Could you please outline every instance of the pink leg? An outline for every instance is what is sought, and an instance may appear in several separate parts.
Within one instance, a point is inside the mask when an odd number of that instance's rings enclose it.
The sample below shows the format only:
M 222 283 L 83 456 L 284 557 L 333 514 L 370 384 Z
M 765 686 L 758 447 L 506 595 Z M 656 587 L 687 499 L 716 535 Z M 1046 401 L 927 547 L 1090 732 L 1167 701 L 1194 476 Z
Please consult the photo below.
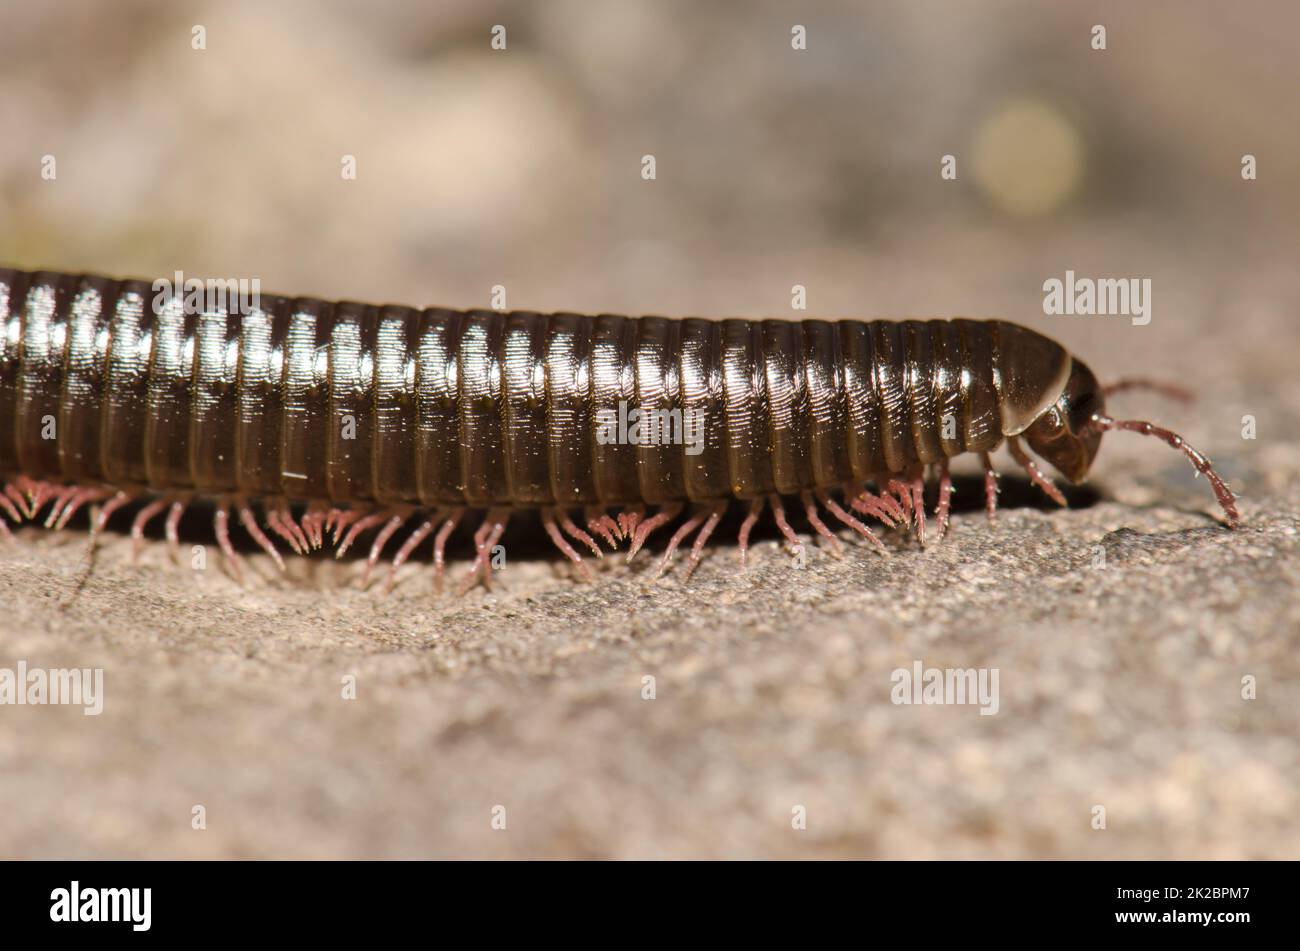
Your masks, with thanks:
M 258 525 L 254 514 L 247 501 L 241 498 L 235 502 L 240 520 L 245 529 L 258 545 L 271 556 L 281 572 L 285 570 L 284 562 L 275 546 Z
M 138 512 L 133 522 L 130 533 L 133 543 L 133 560 L 137 559 L 144 543 L 144 530 L 148 522 L 158 515 L 170 504 L 170 500 L 166 498 L 160 498 L 150 502 Z
M 841 522 L 872 542 L 884 553 L 885 547 L 870 528 L 847 512 L 831 497 L 824 490 L 817 490 L 817 499 Z
M 467 593 L 481 575 L 485 586 L 489 591 L 491 587 L 492 571 L 490 562 L 492 550 L 503 535 L 510 513 L 508 509 L 498 508 L 489 510 L 483 523 L 475 535 L 477 556 L 469 574 L 458 589 L 459 596 Z
M 433 519 L 428 519 L 423 522 L 408 538 L 399 549 L 393 560 L 389 570 L 385 586 L 385 594 L 390 593 L 394 586 L 398 570 L 405 562 L 418 545 L 432 532 L 434 525 Z
M 981 457 L 985 475 L 986 512 L 990 524 L 996 523 L 997 517 L 997 503 L 999 491 L 998 474 L 994 467 L 989 452 L 982 452 Z
M 391 538 L 399 529 L 409 516 L 409 513 L 400 511 L 393 515 L 379 532 L 372 544 L 363 574 L 362 583 L 363 588 L 368 585 L 374 567 L 380 559 L 383 549 Z
M 816 500 L 811 492 L 804 490 L 801 494 L 801 499 L 805 507 L 805 516 L 818 535 L 828 540 L 831 546 L 832 551 L 836 557 L 842 557 L 842 548 L 839 540 L 828 528 L 821 519 L 817 510 Z
M 944 538 L 948 529 L 950 516 L 950 501 L 953 489 L 948 460 L 946 459 L 936 465 L 939 472 L 938 497 L 936 516 L 938 527 L 937 535 L 940 541 Z
M 4 494 L 0 494 L 0 537 L 7 541 L 13 541 L 14 537 L 3 517 L 5 514 L 16 523 L 20 524 L 23 520 L 7 494 L 10 487 L 6 485 Z
M 844 493 L 851 509 L 867 516 L 876 518 L 889 528 L 896 528 L 903 522 L 904 516 L 901 506 L 890 496 L 872 494 L 861 483 L 853 482 L 845 486 Z
M 342 558 L 357 538 L 363 533 L 390 520 L 397 514 L 395 510 L 387 509 L 382 511 L 366 515 L 353 523 L 336 550 L 335 558 Z
M 457 526 L 463 516 L 464 510 L 459 508 L 450 511 L 435 537 L 434 545 L 435 591 L 440 594 L 443 589 L 443 582 L 445 567 L 445 548 L 448 538 Z
M 727 503 L 720 503 L 713 511 L 697 536 L 693 545 L 686 569 L 683 575 L 683 583 L 689 579 L 701 560 L 704 546 L 716 528 L 727 507 Z
M 666 571 L 677 548 L 681 543 L 685 539 L 703 523 L 708 515 L 708 510 L 700 509 L 695 512 L 674 532 L 662 557 L 654 577 L 657 580 Z
M 179 524 L 186 505 L 185 501 L 177 500 L 172 502 L 165 524 L 165 535 L 168 545 L 169 555 L 173 561 L 179 560 Z
M 295 536 L 289 530 L 282 519 L 279 511 L 272 503 L 268 502 L 265 505 L 265 516 L 267 527 L 276 535 L 288 543 L 295 554 L 303 555 L 303 550 L 299 545 Z
M 800 538 L 793 530 L 787 521 L 784 508 L 779 495 L 772 492 L 768 497 L 768 501 L 773 510 L 776 523 L 778 528 L 797 553 L 802 552 L 803 544 Z
M 30 517 L 27 508 L 27 500 L 23 495 L 19 487 L 14 483 L 7 483 L 4 487 L 5 499 L 3 503 L 6 511 L 12 514 L 14 521 L 21 522 Z
M 119 491 L 100 509 L 92 523 L 92 534 L 99 534 L 105 529 L 112 515 L 118 510 L 131 501 L 133 497 L 125 492 Z
M 619 514 L 617 518 L 621 537 L 631 539 L 644 516 L 644 508 L 638 504 L 630 507 Z
M 81 507 L 89 502 L 98 502 L 109 496 L 108 490 L 97 488 L 80 488 L 65 504 L 54 526 L 55 530 L 62 530 Z
M 1225 512 L 1230 525 L 1234 527 L 1240 523 L 1240 515 L 1235 504 L 1235 496 L 1215 471 L 1209 458 L 1186 442 L 1179 434 L 1146 421 L 1136 420 L 1121 420 L 1095 413 L 1091 424 L 1101 431 L 1116 430 L 1129 431 L 1161 439 L 1169 446 L 1182 452 L 1192 463 L 1198 474 L 1204 474 L 1211 485 L 1217 500 Z
M 616 550 L 618 546 L 618 538 L 622 537 L 621 529 L 616 521 L 605 512 L 596 507 L 590 506 L 585 509 L 584 514 L 588 529 L 603 540 L 612 550 Z
M 913 522 L 912 490 L 909 483 L 897 478 L 888 478 L 886 488 L 887 492 L 895 494 L 901 504 L 902 519 L 906 527 L 911 527 Z
M 1065 507 L 1069 504 L 1064 496 L 1049 477 L 1045 475 L 1028 455 L 1021 446 L 1017 437 L 1013 436 L 1007 438 L 1008 448 L 1015 461 L 1025 469 L 1031 481 L 1060 506 Z
M 274 533 L 278 535 L 287 542 L 296 554 L 305 555 L 309 548 L 309 542 L 295 521 L 287 501 L 283 499 L 277 499 L 266 503 L 267 523 Z
M 557 516 L 560 526 L 569 537 L 580 543 L 586 545 L 597 558 L 604 556 L 599 546 L 589 534 L 577 526 L 563 510 L 557 508 L 552 511 Z
M 629 563 L 644 545 L 650 534 L 680 515 L 683 505 L 676 503 L 670 503 L 662 506 L 658 512 L 653 516 L 636 526 L 632 541 L 627 558 Z
M 576 565 L 586 581 L 594 580 L 590 570 L 578 553 L 563 536 L 556 522 L 555 510 L 549 507 L 542 509 L 541 515 L 544 528 L 556 547 L 570 560 Z
M 923 548 L 926 541 L 926 512 L 924 498 L 924 481 L 921 468 L 918 467 L 909 479 L 912 511 L 915 517 L 916 536 Z
M 331 540 L 333 545 L 337 546 L 345 530 L 366 514 L 366 510 L 359 508 L 352 508 L 340 511 L 331 527 Z
M 57 489 L 51 483 L 43 481 L 36 481 L 24 476 L 19 476 L 15 481 L 18 487 L 26 498 L 26 506 L 27 518 L 34 519 Z
M 45 529 L 52 529 L 59 517 L 62 508 L 78 494 L 80 488 L 76 486 L 61 486 L 55 491 L 53 504 L 44 524 Z
M 324 538 L 324 525 L 329 509 L 325 504 L 317 501 L 308 502 L 308 506 L 301 519 L 302 530 L 310 542 L 310 550 L 318 550 L 323 546 Z
M 229 513 L 227 505 L 223 502 L 217 508 L 214 518 L 214 529 L 219 546 L 224 558 L 237 582 L 243 584 L 242 560 L 234 550 L 229 537 Z
M 740 527 L 738 537 L 738 546 L 742 570 L 747 567 L 747 552 L 750 535 L 762 512 L 765 503 L 763 498 L 759 497 L 750 500 L 750 507 Z

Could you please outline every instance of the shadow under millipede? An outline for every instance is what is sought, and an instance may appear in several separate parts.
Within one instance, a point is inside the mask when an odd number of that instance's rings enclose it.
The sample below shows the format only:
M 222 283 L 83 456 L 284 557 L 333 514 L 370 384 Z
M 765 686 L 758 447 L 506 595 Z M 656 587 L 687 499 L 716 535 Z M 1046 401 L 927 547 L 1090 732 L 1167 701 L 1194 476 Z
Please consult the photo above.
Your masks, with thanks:
M 529 511 L 513 516 L 505 537 L 511 558 L 561 563 L 566 561 L 543 532 L 537 512 Z M 1026 479 L 1013 475 L 1002 475 L 998 510 L 1033 509 L 1052 513 L 1060 508 Z M 182 543 L 215 546 L 211 504 L 197 499 L 185 512 L 178 527 Z M 983 513 L 985 503 L 984 484 L 981 476 L 954 475 L 951 509 L 954 514 Z M 472 536 L 479 520 L 469 512 L 448 543 L 448 560 L 450 564 L 473 558 Z M 733 547 L 746 510 L 742 504 L 734 503 L 706 545 L 707 549 Z M 1088 509 L 1103 498 L 1092 486 L 1060 486 L 1072 509 Z M 144 501 L 124 507 L 112 516 L 106 531 L 125 535 Z M 231 542 L 241 555 L 262 555 L 261 550 L 238 525 L 232 527 Z M 752 544 L 781 539 L 769 512 L 753 529 Z M 812 534 L 796 498 L 787 500 L 787 510 L 792 526 L 803 535 Z M 345 555 L 343 561 L 367 558 L 374 532 L 361 537 Z M 144 533 L 150 544 L 165 544 L 162 519 L 154 519 Z M 85 532 L 89 525 L 89 508 L 78 512 L 64 532 Z M 647 547 L 651 555 L 662 549 L 671 535 L 670 526 L 653 535 Z M 409 563 L 428 562 L 432 559 L 432 540 L 427 540 L 414 551 Z M 333 548 L 328 546 L 306 557 L 333 558 Z M 927 512 L 933 514 L 935 489 L 931 486 L 927 494 Z M 401 533 L 389 545 L 385 553 L 390 558 L 400 544 Z M 883 537 L 890 530 L 872 521 L 871 528 Z M 287 546 L 277 540 L 277 545 L 286 557 L 292 555 Z M 413 515 L 409 524 L 412 528 L 418 523 Z M 853 534 L 844 530 L 842 538 Z

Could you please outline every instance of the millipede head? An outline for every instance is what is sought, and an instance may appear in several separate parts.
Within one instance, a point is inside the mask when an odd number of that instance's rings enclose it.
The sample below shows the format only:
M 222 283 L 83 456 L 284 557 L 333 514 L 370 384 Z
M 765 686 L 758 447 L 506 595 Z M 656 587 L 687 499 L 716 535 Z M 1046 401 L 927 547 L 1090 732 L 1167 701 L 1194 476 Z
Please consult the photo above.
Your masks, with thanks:
M 1073 484 L 1080 484 L 1085 480 L 1098 450 L 1103 430 L 1094 424 L 1094 416 L 1105 412 L 1103 389 L 1090 369 L 1078 359 L 1074 359 L 1067 381 L 1058 399 L 1025 430 L 1023 436 L 1033 451 L 1056 469 Z

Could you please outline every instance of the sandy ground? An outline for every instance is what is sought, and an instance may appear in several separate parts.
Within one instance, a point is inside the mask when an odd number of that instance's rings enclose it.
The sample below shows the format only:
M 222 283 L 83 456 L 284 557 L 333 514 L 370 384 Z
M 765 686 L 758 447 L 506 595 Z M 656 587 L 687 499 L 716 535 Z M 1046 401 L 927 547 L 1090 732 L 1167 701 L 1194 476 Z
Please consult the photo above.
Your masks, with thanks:
M 180 566 L 154 541 L 136 565 L 117 522 L 85 578 L 85 535 L 27 529 L 0 550 L 0 665 L 103 667 L 107 699 L 98 718 L 64 706 L 0 706 L 0 857 L 806 856 L 811 857 L 1300 857 L 1300 608 L 1296 530 L 1300 521 L 1299 128 L 1295 122 L 1294 4 L 1069 5 L 828 2 L 801 12 L 809 48 L 795 52 L 786 4 L 374 2 L 95 4 L 56 0 L 6 11 L 0 37 L 0 262 L 17 267 L 260 278 L 264 290 L 469 308 L 505 285 L 512 308 L 719 316 L 1007 316 L 1059 337 L 1106 379 L 1142 373 L 1181 381 L 1202 395 L 1193 408 L 1134 394 L 1113 408 L 1181 428 L 1244 493 L 1240 531 L 1220 526 L 1207 487 L 1173 451 L 1130 434 L 1106 437 L 1091 489 L 1057 512 L 1010 477 L 1000 525 L 986 527 L 978 483 L 962 481 L 951 538 L 927 551 L 892 537 L 888 558 L 852 544 L 841 561 L 817 549 L 799 570 L 768 529 L 744 574 L 724 532 L 689 585 L 607 560 L 597 585 L 579 585 L 526 527 L 507 535 L 508 563 L 494 592 L 435 598 L 426 556 L 406 567 L 391 597 L 359 588 L 360 562 L 292 559 L 285 578 L 254 553 L 242 588 L 219 569 L 192 570 L 189 548 L 212 543 L 203 520 L 188 521 Z M 1065 273 L 1153 281 L 1152 322 L 1044 316 L 1042 283 Z M 892 704 L 892 672 L 925 667 L 998 669 L 999 709 Z M 496 23 L 509 26 L 508 51 L 487 47 Z M 1107 51 L 1089 47 L 1095 23 L 1109 27 Z M 807 288 L 807 312 L 791 312 L 794 284 Z M 340 179 L 340 156 L 355 156 L 358 178 Z M 1258 158 L 1258 178 L 1242 179 L 1242 155 Z M 657 179 L 641 178 L 644 154 L 657 155 Z M 957 179 L 939 177 L 944 154 L 956 157 Z M 40 178 L 44 155 L 57 157 L 57 179 Z M 192 47 L 192 26 L 206 26 L 206 50 Z
M 742 575 L 728 546 L 716 546 L 688 586 L 611 563 L 594 586 L 574 584 L 560 565 L 531 551 L 505 568 L 495 592 L 434 599 L 427 566 L 412 566 L 389 598 L 357 589 L 360 561 L 293 560 L 285 579 L 261 556 L 243 589 L 217 570 L 170 566 L 159 542 L 133 567 L 126 538 L 109 537 L 84 585 L 84 537 L 28 531 L 0 555 L 0 652 L 34 666 L 103 666 L 106 706 L 98 718 L 54 706 L 4 708 L 2 852 L 10 856 L 352 857 L 435 856 L 1295 857 L 1300 850 L 1295 733 L 1300 706 L 1299 501 L 1294 490 L 1250 497 L 1245 528 L 1231 533 L 1210 520 L 1201 485 L 1183 487 L 1176 459 L 1157 452 L 1146 476 L 1183 507 L 1078 499 L 1085 507 L 1061 513 L 1025 506 L 1027 487 L 1013 482 L 999 527 L 989 530 L 980 511 L 960 512 L 948 541 L 923 552 L 895 538 L 888 558 L 854 545 L 841 562 L 815 551 L 799 571 L 769 538 Z M 890 674 L 919 660 L 929 667 L 998 669 L 1000 707 L 894 705 Z M 206 807 L 206 830 L 192 829 L 193 806 Z M 1242 699 L 1245 676 L 1257 679 L 1256 700 Z M 344 677 L 355 676 L 356 699 L 342 699 Z M 978 482 L 958 486 L 977 510 Z M 1093 829 L 1095 806 L 1105 807 L 1106 829 Z M 1107 481 L 1124 495 L 1129 473 Z M 807 828 L 791 827 L 800 806 Z

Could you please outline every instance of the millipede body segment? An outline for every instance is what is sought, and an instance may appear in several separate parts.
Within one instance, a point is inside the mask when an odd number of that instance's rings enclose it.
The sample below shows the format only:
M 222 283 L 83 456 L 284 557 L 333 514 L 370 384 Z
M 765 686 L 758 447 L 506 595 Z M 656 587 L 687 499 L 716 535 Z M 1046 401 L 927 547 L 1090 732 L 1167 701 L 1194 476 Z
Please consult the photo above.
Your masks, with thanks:
M 740 543 L 742 556 L 754 518 L 769 504 L 785 537 L 800 545 L 785 516 L 783 498 L 796 497 L 814 530 L 836 542 L 819 517 L 820 506 L 861 535 L 875 538 L 858 515 L 925 531 L 924 476 L 928 467 L 938 480 L 940 534 L 947 519 L 949 458 L 972 451 L 985 459 L 991 513 L 997 487 L 987 455 L 1004 441 L 1035 482 L 1055 493 L 1019 440 L 1074 482 L 1085 478 L 1105 429 L 1131 429 L 1157 435 L 1183 451 L 1209 476 L 1231 521 L 1237 520 L 1232 496 L 1203 457 L 1171 432 L 1104 414 L 1104 392 L 1088 368 L 1047 336 L 1002 320 L 710 320 L 408 308 L 261 295 L 249 306 L 228 289 L 199 309 L 147 282 L 0 269 L 0 473 L 7 481 L 0 511 L 16 521 L 52 504 L 48 522 L 62 525 L 81 504 L 102 503 L 98 524 L 128 500 L 149 499 L 140 516 L 170 513 L 170 527 L 189 498 L 210 496 L 217 504 L 217 534 L 226 553 L 231 510 L 267 551 L 275 551 L 261 524 L 299 551 L 319 546 L 327 530 L 344 549 L 364 531 L 376 530 L 384 543 L 410 518 L 421 521 L 396 563 L 433 531 L 439 580 L 447 538 L 466 510 L 486 510 L 471 579 L 491 580 L 487 556 L 512 510 L 539 509 L 546 529 L 567 557 L 582 563 L 569 538 L 597 552 L 625 541 L 634 555 L 651 532 L 687 514 L 664 557 L 695 532 L 691 566 L 728 502 L 750 505 Z

